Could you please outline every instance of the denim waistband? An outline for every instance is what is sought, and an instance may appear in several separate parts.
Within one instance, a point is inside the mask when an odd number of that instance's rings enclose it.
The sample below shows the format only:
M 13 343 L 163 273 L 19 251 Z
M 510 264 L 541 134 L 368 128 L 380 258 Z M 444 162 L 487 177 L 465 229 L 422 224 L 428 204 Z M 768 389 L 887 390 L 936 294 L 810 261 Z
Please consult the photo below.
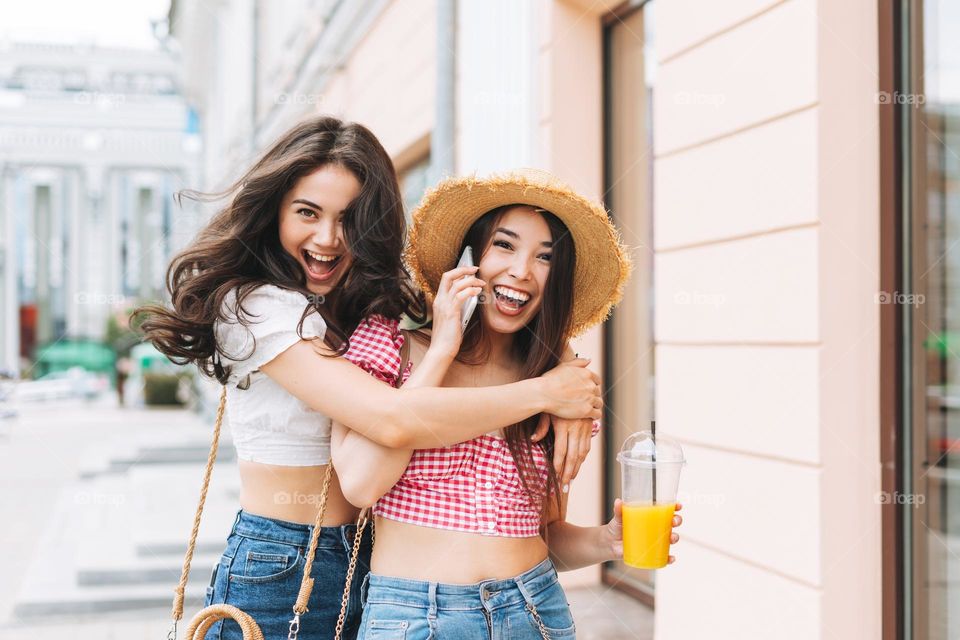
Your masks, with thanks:
M 253 514 L 239 510 L 230 534 L 248 538 L 287 544 L 305 548 L 309 546 L 313 525 L 291 522 Z M 347 524 L 342 526 L 321 527 L 318 539 L 317 548 L 333 549 L 342 548 L 348 553 L 352 552 L 353 544 L 357 528 L 357 524 Z M 371 543 L 371 524 L 368 523 L 361 542 L 361 548 L 368 547 Z
M 529 570 L 515 577 L 503 579 L 493 579 L 465 585 L 432 582 L 386 576 L 370 573 L 365 580 L 364 589 L 367 593 L 367 602 L 415 606 L 433 610 L 462 610 L 483 609 L 492 610 L 521 603 L 534 604 L 533 597 L 558 581 L 557 572 L 551 560 L 547 558 Z

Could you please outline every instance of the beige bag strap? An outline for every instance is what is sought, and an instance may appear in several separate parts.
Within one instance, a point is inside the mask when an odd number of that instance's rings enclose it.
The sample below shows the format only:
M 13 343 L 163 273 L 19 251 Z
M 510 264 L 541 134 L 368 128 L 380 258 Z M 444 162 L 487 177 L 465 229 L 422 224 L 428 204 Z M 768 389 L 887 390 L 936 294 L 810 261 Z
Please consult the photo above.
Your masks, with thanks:
M 183 564 L 179 583 L 175 590 L 172 615 L 175 630 L 176 622 L 182 619 L 185 594 L 193 555 L 195 548 L 203 509 L 207 495 L 212 470 L 216 459 L 220 434 L 226 403 L 226 386 L 222 386 L 216 417 L 212 442 L 206 465 L 198 506 L 195 515 L 192 529 Z
M 178 586 L 175 590 L 172 612 L 173 623 L 167 640 L 176 640 L 177 624 L 182 618 L 185 593 L 203 509 L 206 499 L 213 467 L 215 463 L 226 402 L 226 386 L 222 386 L 211 446 L 205 470 L 198 504 Z M 295 640 L 299 630 L 300 616 L 306 612 L 314 581 L 310 576 L 324 516 L 333 467 L 332 463 L 326 467 L 318 512 L 315 521 L 305 561 L 304 573 L 294 609 L 294 617 L 290 622 L 289 640 Z M 187 628 L 186 637 L 190 640 L 200 640 L 217 620 L 227 618 L 233 618 L 240 626 L 245 640 L 263 640 L 262 632 L 252 617 L 232 605 L 215 604 L 207 607 L 196 614 Z M 359 516 L 335 633 L 335 640 L 340 640 L 343 628 L 363 532 L 368 521 L 365 508 Z
M 399 377 L 395 386 L 399 388 L 403 380 L 403 375 L 409 363 L 409 358 L 411 346 L 410 343 L 413 332 L 405 329 L 399 329 L 404 339 L 401 349 L 401 360 L 399 373 Z

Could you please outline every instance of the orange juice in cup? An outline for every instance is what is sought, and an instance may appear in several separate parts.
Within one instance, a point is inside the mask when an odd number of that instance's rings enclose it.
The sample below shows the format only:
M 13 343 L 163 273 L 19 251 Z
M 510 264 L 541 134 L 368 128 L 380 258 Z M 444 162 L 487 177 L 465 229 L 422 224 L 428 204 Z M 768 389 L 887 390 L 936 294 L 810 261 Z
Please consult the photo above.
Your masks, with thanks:
M 652 430 L 632 434 L 625 442 L 617 459 L 621 463 L 622 479 L 622 506 L 624 562 L 629 566 L 645 569 L 658 569 L 667 565 L 680 470 L 685 462 L 681 446 L 674 441 L 655 434 Z
M 667 565 L 675 503 L 643 505 L 643 504 L 624 504 L 622 508 L 624 562 L 633 567 L 649 569 L 660 568 Z

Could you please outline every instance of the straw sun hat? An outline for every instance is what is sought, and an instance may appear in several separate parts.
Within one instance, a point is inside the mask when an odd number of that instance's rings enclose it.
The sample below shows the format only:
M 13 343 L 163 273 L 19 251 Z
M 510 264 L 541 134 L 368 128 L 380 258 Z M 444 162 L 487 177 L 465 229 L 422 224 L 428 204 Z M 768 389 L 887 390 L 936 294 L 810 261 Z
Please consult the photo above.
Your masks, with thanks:
M 446 179 L 427 193 L 413 214 L 413 222 L 406 257 L 415 281 L 430 298 L 436 291 L 443 273 L 455 267 L 461 245 L 470 226 L 486 212 L 502 206 L 514 204 L 528 205 L 551 212 L 565 224 L 571 235 L 575 249 L 573 308 L 570 336 L 574 337 L 606 319 L 623 294 L 623 288 L 631 269 L 631 263 L 619 235 L 602 204 L 589 201 L 546 171 L 524 169 L 480 179 L 474 176 Z

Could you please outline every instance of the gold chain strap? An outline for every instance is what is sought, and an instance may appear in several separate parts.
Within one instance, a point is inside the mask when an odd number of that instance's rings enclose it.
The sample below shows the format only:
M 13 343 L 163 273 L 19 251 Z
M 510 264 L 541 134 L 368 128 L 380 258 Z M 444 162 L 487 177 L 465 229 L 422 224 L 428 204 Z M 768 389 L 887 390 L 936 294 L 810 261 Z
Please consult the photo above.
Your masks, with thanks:
M 341 603 L 341 608 L 335 632 L 335 640 L 340 640 L 343 628 L 350 595 L 353 576 L 355 572 L 356 565 L 363 532 L 368 522 L 368 518 L 366 514 L 367 509 L 363 509 L 358 518 L 357 528 L 355 534 L 351 556 L 349 563 L 345 581 L 345 586 Z
M 533 617 L 537 624 L 541 635 L 544 640 L 550 640 L 549 634 L 543 621 L 535 607 L 529 603 L 527 603 L 526 607 Z

